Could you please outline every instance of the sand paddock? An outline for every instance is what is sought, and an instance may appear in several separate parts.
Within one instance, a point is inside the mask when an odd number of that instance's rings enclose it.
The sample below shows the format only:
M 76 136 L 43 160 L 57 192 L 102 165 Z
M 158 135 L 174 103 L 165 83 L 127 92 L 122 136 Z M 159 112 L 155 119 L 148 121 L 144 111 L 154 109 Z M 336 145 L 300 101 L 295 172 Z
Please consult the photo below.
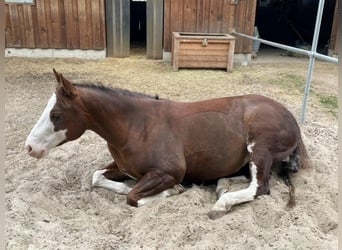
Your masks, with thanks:
M 337 249 L 338 198 L 337 179 L 337 127 L 336 108 L 322 103 L 322 97 L 337 96 L 337 66 L 330 63 L 316 62 L 312 88 L 306 113 L 306 122 L 301 125 L 304 141 L 312 159 L 312 168 L 299 171 L 293 179 L 296 190 L 296 207 L 290 210 L 285 208 L 288 198 L 288 188 L 273 172 L 270 178 L 271 195 L 262 196 L 251 202 L 236 206 L 220 220 L 209 220 L 207 214 L 215 201 L 215 185 L 195 185 L 180 195 L 156 201 L 139 208 L 127 206 L 125 197 L 103 189 L 91 189 L 92 172 L 112 161 L 104 140 L 89 130 L 79 139 L 52 150 L 47 158 L 38 161 L 29 157 L 23 148 L 26 137 L 40 115 L 54 89 L 55 83 L 52 68 L 63 73 L 67 78 L 79 82 L 84 80 L 146 93 L 176 100 L 200 100 L 222 96 L 255 93 L 263 94 L 282 102 L 298 119 L 300 112 L 307 59 L 282 57 L 277 54 L 260 56 L 250 66 L 237 68 L 230 74 L 220 70 L 181 70 L 175 73 L 168 62 L 148 60 L 139 54 L 123 59 L 86 60 L 72 59 L 37 59 L 9 58 L 5 59 L 6 100 L 5 131 L 7 152 L 6 153 L 5 186 L 7 249 L 203 249 Z M 237 190 L 249 184 L 244 182 L 228 181 L 229 190 Z

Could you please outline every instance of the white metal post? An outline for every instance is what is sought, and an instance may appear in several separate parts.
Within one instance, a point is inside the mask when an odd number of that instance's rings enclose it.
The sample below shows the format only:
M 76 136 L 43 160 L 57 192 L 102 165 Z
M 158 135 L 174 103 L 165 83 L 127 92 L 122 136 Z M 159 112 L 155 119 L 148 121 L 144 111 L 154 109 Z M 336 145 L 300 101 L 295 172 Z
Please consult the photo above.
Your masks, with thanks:
M 315 28 L 313 38 L 309 62 L 307 75 L 305 87 L 301 113 L 300 122 L 303 123 L 305 119 L 305 113 L 307 102 L 308 96 L 310 89 L 312 74 L 313 69 L 315 60 L 315 58 L 314 54 L 316 53 L 319 35 L 321 24 L 321 23 L 325 0 L 320 0 L 319 2 L 316 20 Z

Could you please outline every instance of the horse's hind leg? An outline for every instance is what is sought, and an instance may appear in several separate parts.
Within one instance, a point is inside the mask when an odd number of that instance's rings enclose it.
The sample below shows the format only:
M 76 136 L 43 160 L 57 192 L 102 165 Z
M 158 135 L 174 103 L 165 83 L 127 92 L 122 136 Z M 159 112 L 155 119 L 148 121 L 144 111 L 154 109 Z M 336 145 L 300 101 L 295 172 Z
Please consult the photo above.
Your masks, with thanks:
M 232 206 L 242 203 L 254 200 L 258 196 L 264 194 L 269 194 L 269 174 L 270 168 L 272 164 L 272 159 L 269 154 L 267 149 L 252 150 L 252 147 L 249 147 L 250 159 L 249 167 L 251 175 L 250 178 L 251 180 L 249 186 L 245 189 L 233 192 L 229 192 L 222 194 L 211 210 L 208 215 L 210 219 L 216 219 L 221 217 L 226 214 L 226 212 L 230 210 Z
M 287 204 L 287 207 L 292 208 L 294 207 L 296 203 L 295 200 L 295 188 L 290 178 L 290 173 L 294 171 L 292 168 L 291 163 L 291 159 L 290 162 L 282 162 L 281 165 L 280 171 L 278 174 L 284 181 L 284 182 L 289 188 L 289 200 Z M 297 165 L 296 172 L 298 167 Z
M 300 158 L 299 155 L 299 149 L 298 147 L 290 154 L 289 158 L 289 162 L 287 167 L 289 171 L 293 172 L 297 172 L 298 170 Z
M 247 183 L 249 182 L 249 178 L 246 178 L 246 176 L 235 176 L 231 177 L 221 178 L 217 181 L 216 196 L 218 200 L 223 194 L 228 192 L 229 190 L 228 188 L 229 184 L 236 183 Z

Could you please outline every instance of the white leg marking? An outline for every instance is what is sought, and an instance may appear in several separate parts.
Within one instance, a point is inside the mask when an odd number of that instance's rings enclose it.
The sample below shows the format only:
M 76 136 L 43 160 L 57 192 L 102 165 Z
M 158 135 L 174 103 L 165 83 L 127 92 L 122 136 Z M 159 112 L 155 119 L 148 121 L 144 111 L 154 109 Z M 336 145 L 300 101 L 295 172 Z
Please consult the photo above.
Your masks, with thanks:
M 230 184 L 239 183 L 248 183 L 249 181 L 249 179 L 247 177 L 243 176 L 237 176 L 233 177 L 225 178 L 220 178 L 217 183 L 216 194 L 218 200 L 225 192 L 226 194 L 229 190 L 229 188 L 228 188 Z
M 253 147 L 255 146 L 255 142 L 253 140 L 252 142 L 247 144 L 247 149 L 249 153 L 253 153 Z
M 156 195 L 143 198 L 139 200 L 138 201 L 138 207 L 142 206 L 149 202 L 154 201 L 161 198 L 164 198 L 179 194 L 184 192 L 184 188 L 179 184 L 180 185 L 175 185 L 175 186 L 169 189 L 165 190 L 162 192 Z
M 253 161 L 252 163 L 251 161 L 251 181 L 249 187 L 245 189 L 233 192 L 224 193 L 215 204 L 212 209 L 212 211 L 229 211 L 230 208 L 234 205 L 253 200 L 256 194 L 257 189 L 258 187 L 257 178 L 257 168 Z
M 104 169 L 102 170 L 97 170 L 93 175 L 92 182 L 92 186 L 95 187 L 100 187 L 108 189 L 113 191 L 119 194 L 127 195 L 128 193 L 132 188 L 129 187 L 129 186 L 122 182 L 118 182 L 107 179 L 103 174 L 108 170 Z
M 220 178 L 217 182 L 216 194 L 218 199 L 225 193 L 228 192 L 227 183 L 228 185 L 227 181 L 228 183 L 228 178 Z

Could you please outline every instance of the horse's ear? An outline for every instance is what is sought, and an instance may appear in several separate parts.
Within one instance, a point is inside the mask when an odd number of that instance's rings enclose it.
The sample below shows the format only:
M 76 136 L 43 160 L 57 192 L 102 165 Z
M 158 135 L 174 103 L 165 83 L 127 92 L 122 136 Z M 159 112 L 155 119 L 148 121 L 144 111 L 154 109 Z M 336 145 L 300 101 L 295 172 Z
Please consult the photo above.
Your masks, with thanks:
M 53 68 L 53 71 L 56 79 L 58 83 L 61 83 L 61 74 L 59 73 Z
M 77 90 L 75 86 L 73 86 L 73 84 L 61 74 L 59 74 L 60 76 L 60 81 L 62 85 L 63 90 L 65 91 L 66 95 L 70 97 L 78 95 L 77 94 Z

